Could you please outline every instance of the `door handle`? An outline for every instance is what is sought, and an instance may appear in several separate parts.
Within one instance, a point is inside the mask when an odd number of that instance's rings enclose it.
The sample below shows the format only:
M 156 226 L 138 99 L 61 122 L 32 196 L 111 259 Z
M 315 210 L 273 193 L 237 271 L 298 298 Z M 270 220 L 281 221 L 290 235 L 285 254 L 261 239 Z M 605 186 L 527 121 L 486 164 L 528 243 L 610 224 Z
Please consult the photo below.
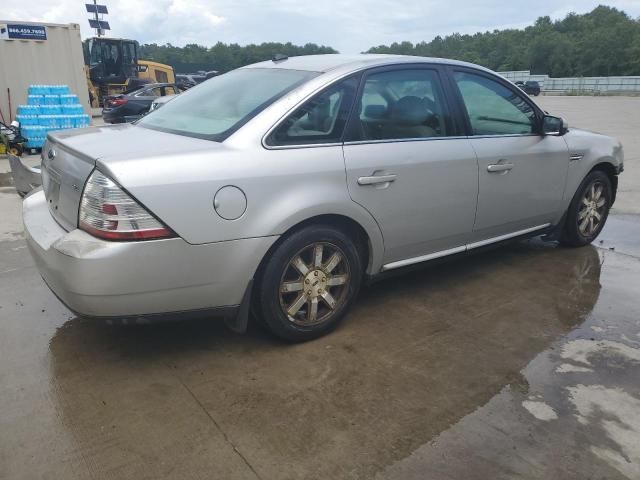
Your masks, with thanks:
M 509 171 L 514 167 L 513 163 L 501 163 L 497 164 L 491 164 L 487 166 L 487 171 L 492 173 L 501 172 L 505 172 Z
M 397 174 L 386 174 L 384 175 L 379 175 L 367 176 L 359 177 L 357 181 L 358 185 L 372 185 L 391 182 L 395 181 Z

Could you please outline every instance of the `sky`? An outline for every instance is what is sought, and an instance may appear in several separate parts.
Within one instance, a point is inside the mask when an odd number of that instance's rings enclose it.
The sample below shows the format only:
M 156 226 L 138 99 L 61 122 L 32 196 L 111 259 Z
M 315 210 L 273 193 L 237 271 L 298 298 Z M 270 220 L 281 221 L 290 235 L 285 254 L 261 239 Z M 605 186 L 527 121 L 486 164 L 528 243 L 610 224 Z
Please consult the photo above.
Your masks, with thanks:
M 156 0 L 99 0 L 99 4 L 106 4 L 110 12 L 105 19 L 109 21 L 112 29 L 107 36 L 136 39 L 141 43 L 172 44 L 178 46 L 193 43 L 210 46 L 218 42 L 246 44 L 269 41 L 299 44 L 312 43 L 331 46 L 343 53 L 359 53 L 373 46 L 407 40 L 415 43 L 454 33 L 467 33 L 506 28 L 522 28 L 534 22 L 537 17 L 547 15 L 554 19 L 562 18 L 569 12 L 586 13 L 599 4 L 605 4 L 622 10 L 634 18 L 640 17 L 640 0 L 593 1 L 589 0 L 368 0 Z M 80 23 L 83 38 L 94 35 L 89 27 L 83 0 L 3 0 L 4 5 L 0 11 L 0 20 L 38 21 L 56 23 Z

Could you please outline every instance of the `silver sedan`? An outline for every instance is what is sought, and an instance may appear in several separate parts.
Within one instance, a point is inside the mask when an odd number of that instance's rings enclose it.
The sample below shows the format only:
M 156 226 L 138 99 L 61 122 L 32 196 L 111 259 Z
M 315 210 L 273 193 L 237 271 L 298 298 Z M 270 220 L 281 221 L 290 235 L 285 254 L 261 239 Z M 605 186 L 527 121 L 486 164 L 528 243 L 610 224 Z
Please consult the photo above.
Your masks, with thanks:
M 82 316 L 136 320 L 165 316 L 224 316 L 234 330 L 245 330 L 251 311 L 281 338 L 301 342 L 329 332 L 344 317 L 365 279 L 402 267 L 519 237 L 545 235 L 573 248 L 591 243 L 601 231 L 615 198 L 618 176 L 623 168 L 622 146 L 613 138 L 569 128 L 562 119 L 547 114 L 513 84 L 485 68 L 463 62 L 417 57 L 377 55 L 325 55 L 274 59 L 235 70 L 194 87 L 132 125 L 105 126 L 49 134 L 42 156 L 43 188 L 24 200 L 24 221 L 30 250 L 46 283 L 69 308 Z

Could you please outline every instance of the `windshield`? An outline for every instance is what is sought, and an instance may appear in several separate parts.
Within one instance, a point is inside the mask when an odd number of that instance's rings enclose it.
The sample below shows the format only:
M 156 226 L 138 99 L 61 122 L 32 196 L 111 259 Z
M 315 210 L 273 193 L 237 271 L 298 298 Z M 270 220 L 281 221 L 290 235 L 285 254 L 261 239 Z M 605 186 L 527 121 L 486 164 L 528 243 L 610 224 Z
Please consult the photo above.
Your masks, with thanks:
M 162 131 L 218 141 L 223 141 L 241 126 L 262 110 L 286 93 L 317 75 L 317 72 L 280 69 L 266 69 L 250 68 L 235 70 L 208 80 L 180 95 L 161 109 L 155 110 L 137 122 L 138 125 Z

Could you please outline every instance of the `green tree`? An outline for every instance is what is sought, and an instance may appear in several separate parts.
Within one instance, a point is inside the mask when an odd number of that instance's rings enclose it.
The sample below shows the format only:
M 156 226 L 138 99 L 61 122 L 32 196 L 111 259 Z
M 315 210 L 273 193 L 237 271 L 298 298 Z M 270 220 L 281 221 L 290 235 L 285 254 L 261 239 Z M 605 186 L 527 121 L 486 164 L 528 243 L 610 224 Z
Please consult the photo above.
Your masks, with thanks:
M 369 48 L 368 53 L 390 53 L 453 58 L 483 65 L 494 70 L 529 70 L 533 73 L 548 74 L 555 77 L 578 76 L 640 75 L 640 20 L 631 18 L 625 13 L 617 9 L 605 6 L 599 6 L 590 12 L 582 15 L 570 13 L 563 19 L 554 21 L 548 16 L 539 17 L 532 25 L 523 29 L 498 30 L 467 35 L 456 33 L 443 37 L 438 36 L 429 42 L 421 42 L 414 45 L 408 41 Z
M 309 43 L 303 46 L 298 46 L 291 43 L 263 43 L 258 45 L 254 44 L 244 46 L 219 42 L 209 48 L 200 45 L 190 44 L 183 47 L 176 47 L 170 44 L 161 45 L 153 44 L 145 44 L 140 46 L 140 58 L 152 60 L 173 66 L 177 73 L 190 73 L 202 70 L 214 70 L 225 72 L 249 64 L 270 59 L 278 53 L 290 56 L 332 53 L 338 53 L 333 48 Z

